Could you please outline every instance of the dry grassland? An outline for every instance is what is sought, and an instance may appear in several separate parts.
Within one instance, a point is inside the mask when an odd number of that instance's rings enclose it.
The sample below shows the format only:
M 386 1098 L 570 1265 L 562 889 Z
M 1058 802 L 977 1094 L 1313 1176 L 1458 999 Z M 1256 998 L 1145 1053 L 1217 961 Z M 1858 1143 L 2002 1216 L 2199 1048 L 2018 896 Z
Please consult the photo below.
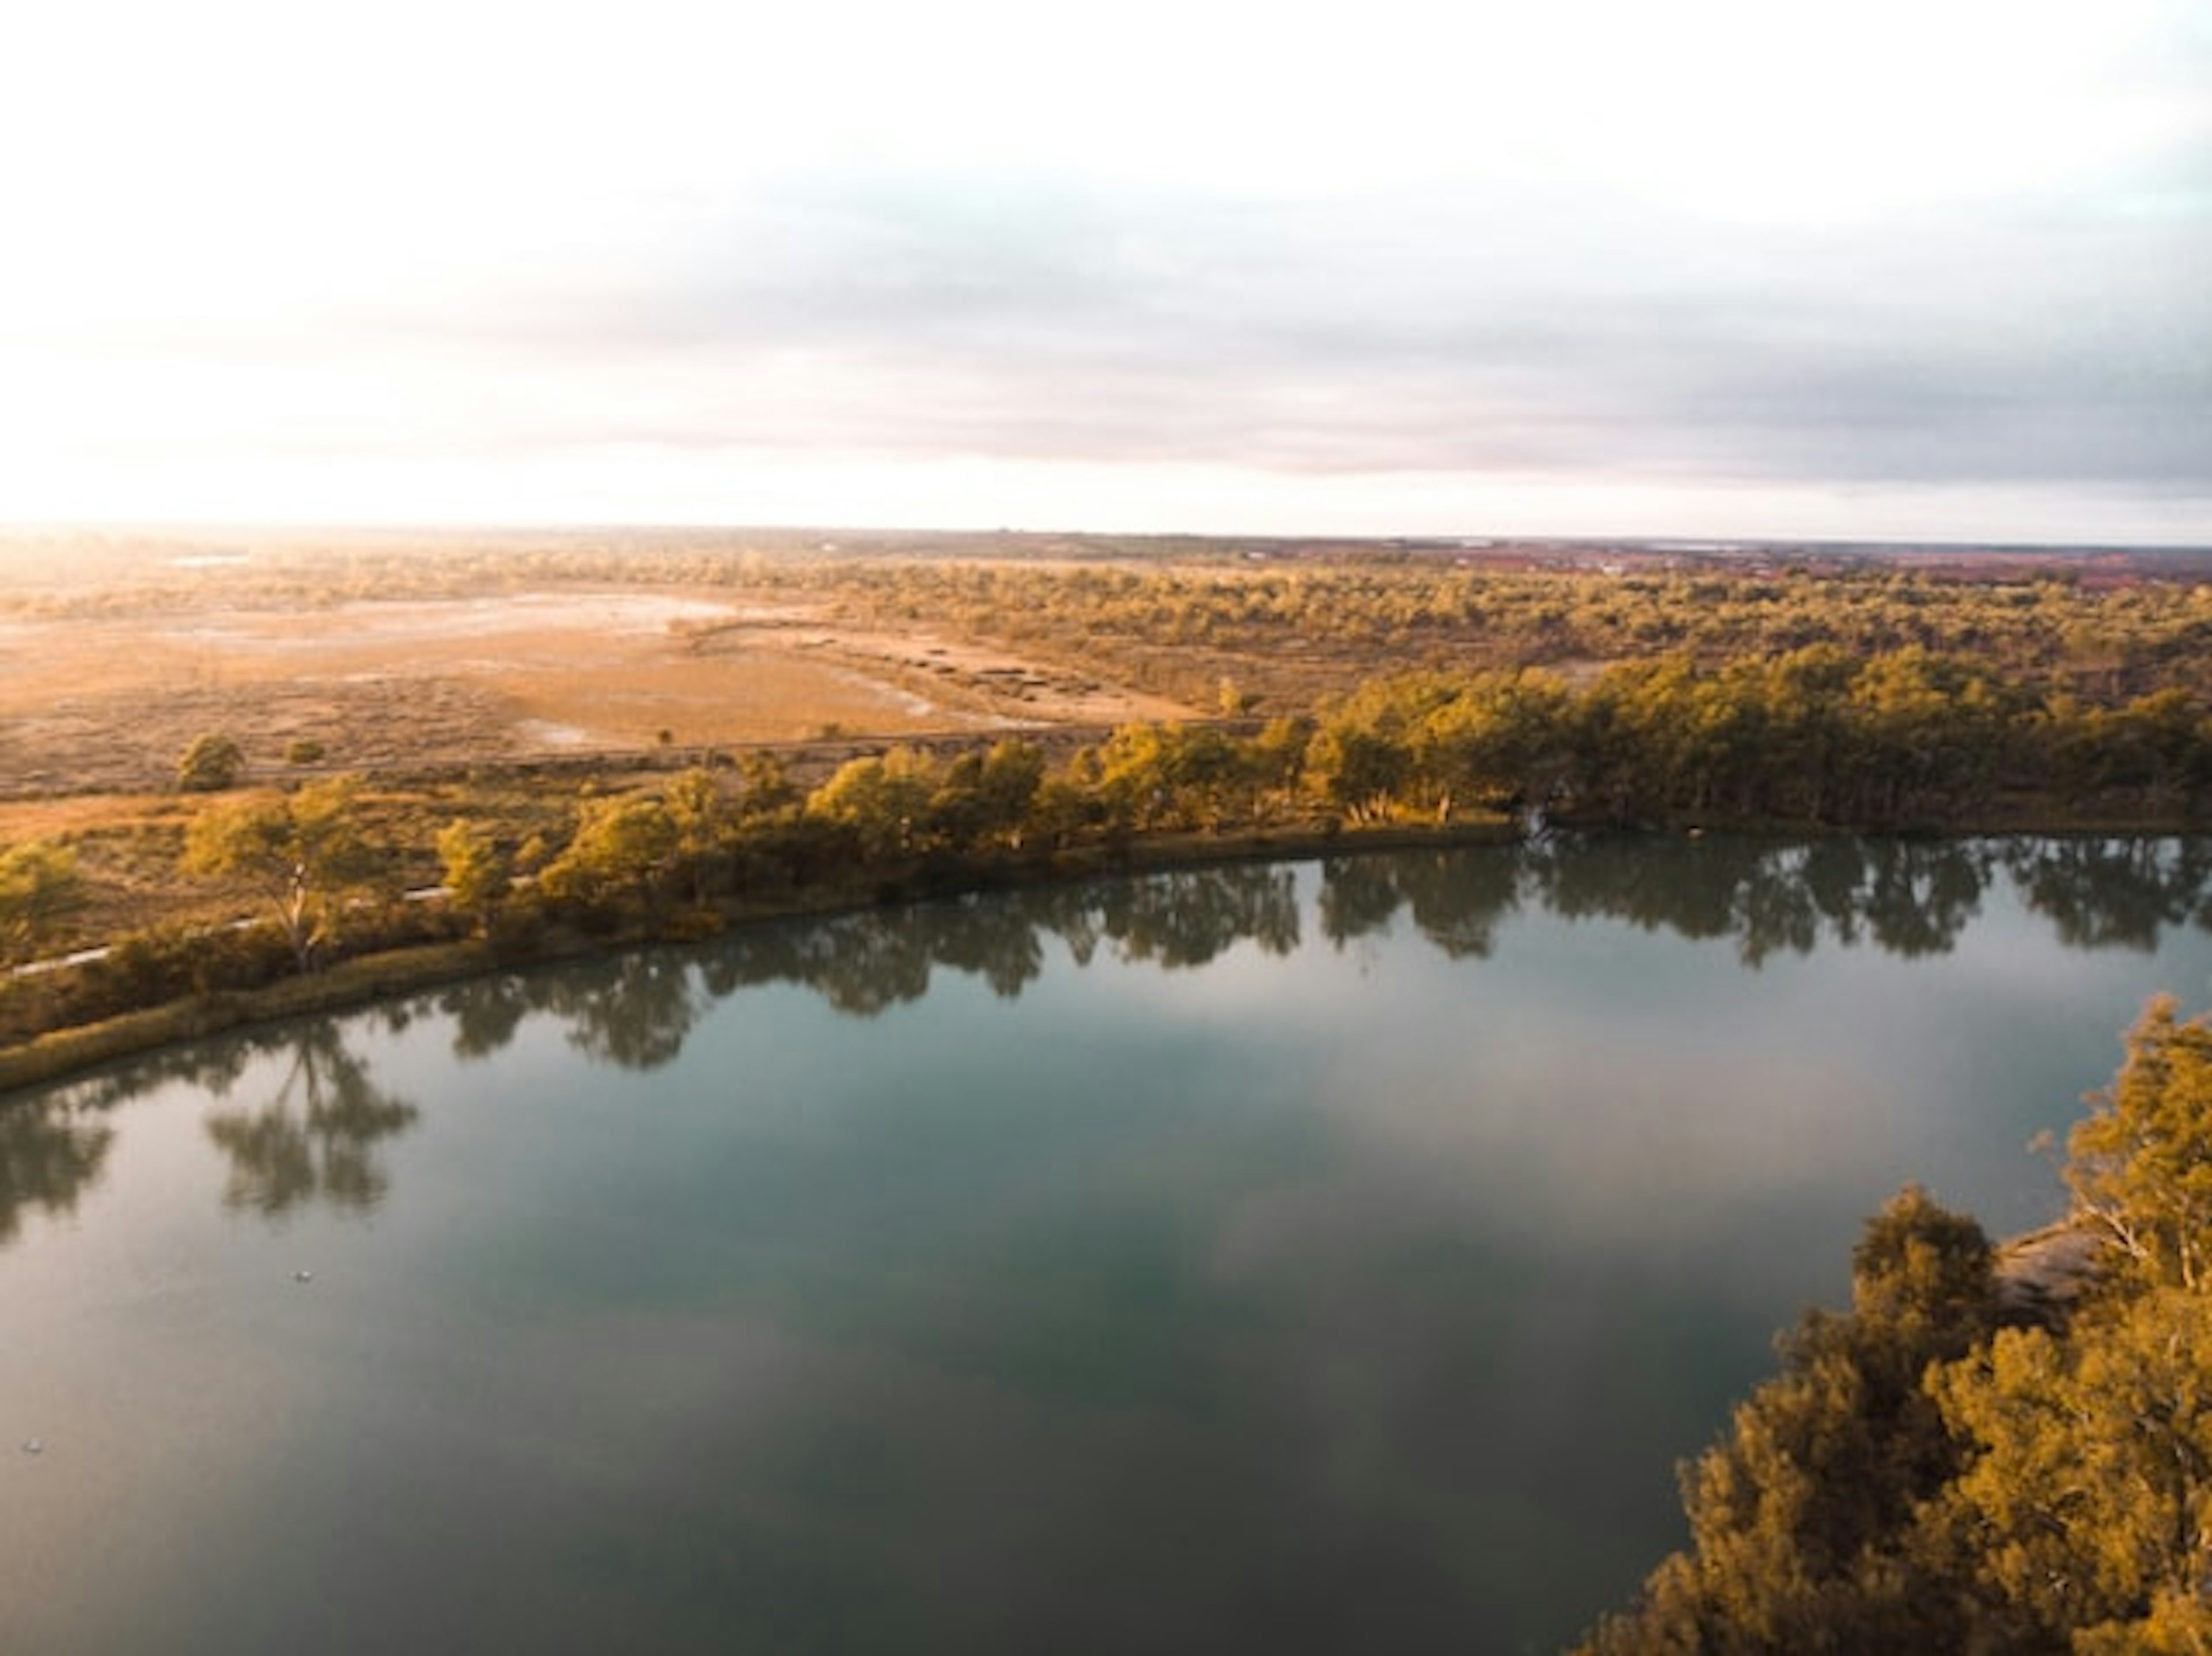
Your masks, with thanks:
M 82 903 L 48 942 L 58 952 L 160 922 L 205 926 L 254 910 L 250 892 L 177 877 L 185 827 L 207 799 L 174 791 L 178 757 L 197 735 L 219 732 L 240 746 L 249 786 L 283 785 L 338 770 L 374 777 L 362 807 L 381 838 L 413 849 L 401 874 L 409 884 L 434 883 L 436 829 L 457 813 L 489 820 L 515 843 L 538 832 L 558 840 L 587 777 L 616 783 L 635 763 L 765 743 L 808 743 L 787 757 L 797 778 L 816 781 L 848 746 L 820 737 L 898 739 L 931 734 L 1081 727 L 1187 715 L 1178 704 L 959 637 L 849 625 L 820 607 L 725 586 L 691 589 L 544 582 L 520 590 L 335 600 L 234 592 L 220 579 L 134 588 L 115 571 L 56 606 L 21 601 L 0 616 L 0 845 L 47 839 L 69 845 L 83 875 Z M 583 766 L 533 778 L 532 763 L 551 758 Z

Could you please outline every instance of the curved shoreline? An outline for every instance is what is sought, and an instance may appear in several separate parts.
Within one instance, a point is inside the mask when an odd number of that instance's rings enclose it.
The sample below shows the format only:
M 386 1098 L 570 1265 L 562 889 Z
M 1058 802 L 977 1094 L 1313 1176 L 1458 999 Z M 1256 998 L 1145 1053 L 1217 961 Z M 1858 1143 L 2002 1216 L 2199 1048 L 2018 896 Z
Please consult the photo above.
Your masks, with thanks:
M 22 1090 L 64 1080 L 107 1063 L 264 1021 L 355 1009 L 401 995 L 498 972 L 659 944 L 707 941 L 756 925 L 857 913 L 963 894 L 1237 862 L 1292 861 L 1334 855 L 1518 843 L 1527 837 L 1515 821 L 1492 816 L 1453 823 L 1305 824 L 1224 833 L 1163 832 L 1044 853 L 976 859 L 951 869 L 927 870 L 916 865 L 859 871 L 853 878 L 765 899 L 727 898 L 704 911 L 711 924 L 683 929 L 634 924 L 600 933 L 560 927 L 523 942 L 477 940 L 423 941 L 345 959 L 310 975 L 288 977 L 255 988 L 216 990 L 118 1014 L 98 1022 L 57 1028 L 0 1050 L 0 1110 Z M 2053 822 L 2046 819 L 1972 821 L 1880 833 L 1834 826 L 1714 821 L 1710 832 L 1807 840 L 1841 833 L 1879 838 L 1968 838 L 2002 836 L 2070 837 L 2181 837 L 2207 833 L 2209 825 L 2183 821 Z M 1673 823 L 1595 832 L 1705 834 L 1707 825 Z
M 868 880 L 823 886 L 794 900 L 725 903 L 713 910 L 718 922 L 709 933 L 678 935 L 639 926 L 595 935 L 562 930 L 520 947 L 475 940 L 423 943 L 349 958 L 310 975 L 289 977 L 255 989 L 220 990 L 117 1015 L 96 1023 L 57 1029 L 0 1051 L 0 1110 L 20 1091 L 66 1079 L 107 1063 L 264 1021 L 355 1009 L 397 995 L 501 971 L 668 942 L 707 941 L 750 926 L 854 913 L 966 892 L 1012 889 L 1122 874 L 1140 874 L 1243 861 L 1295 860 L 1332 854 L 1514 843 L 1522 836 L 1509 821 L 1478 820 L 1457 824 L 1260 829 L 1216 837 L 1182 834 L 1140 836 L 1124 843 L 974 863 L 957 880 L 921 881 L 886 870 Z

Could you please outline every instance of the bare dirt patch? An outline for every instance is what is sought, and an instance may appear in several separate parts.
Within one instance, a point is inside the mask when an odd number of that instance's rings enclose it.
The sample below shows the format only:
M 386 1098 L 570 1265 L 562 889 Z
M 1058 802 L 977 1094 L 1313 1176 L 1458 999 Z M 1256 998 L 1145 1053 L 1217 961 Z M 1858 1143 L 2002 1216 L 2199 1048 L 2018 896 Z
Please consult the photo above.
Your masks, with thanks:
M 290 753 L 319 749 L 318 764 L 349 769 L 512 759 L 552 752 L 790 740 L 834 730 L 879 735 L 1186 716 L 1190 709 L 1105 681 L 952 638 L 845 628 L 822 610 L 715 593 L 562 588 L 441 600 L 243 607 L 191 606 L 137 616 L 15 619 L 0 624 L 0 796 L 137 790 L 166 784 L 181 749 L 197 734 L 216 730 L 239 742 L 254 774 L 283 775 Z

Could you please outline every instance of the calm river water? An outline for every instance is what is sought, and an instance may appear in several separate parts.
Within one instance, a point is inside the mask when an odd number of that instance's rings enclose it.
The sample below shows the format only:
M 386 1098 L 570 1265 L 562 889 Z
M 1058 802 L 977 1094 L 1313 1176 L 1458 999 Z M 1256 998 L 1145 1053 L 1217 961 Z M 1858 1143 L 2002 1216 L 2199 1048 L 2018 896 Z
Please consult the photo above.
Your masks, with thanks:
M 2024 1146 L 2112 1073 L 2122 1030 L 2154 989 L 2212 1003 L 2211 841 L 1786 844 L 1712 837 L 1228 868 L 929 906 L 488 980 L 348 1017 L 269 1028 L 0 1106 L 0 1650 L 46 1653 L 507 1651 L 1404 1653 L 1553 1649 L 1620 1600 L 1681 1533 L 1672 1473 L 1771 1365 L 1770 1336 L 1808 1302 L 1841 1303 L 1858 1221 L 1909 1178 L 2004 1233 L 2055 1214 L 2055 1178 Z

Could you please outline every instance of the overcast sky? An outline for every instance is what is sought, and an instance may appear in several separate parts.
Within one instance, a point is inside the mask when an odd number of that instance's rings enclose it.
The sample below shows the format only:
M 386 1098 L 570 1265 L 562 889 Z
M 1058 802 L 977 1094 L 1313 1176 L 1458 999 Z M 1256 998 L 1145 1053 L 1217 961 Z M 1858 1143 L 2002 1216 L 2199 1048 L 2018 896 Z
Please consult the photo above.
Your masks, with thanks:
M 2212 8 L 2197 0 L 1361 0 L 1358 4 L 776 0 L 772 3 L 54 0 L 0 21 L 0 520 L 788 523 L 1397 533 L 1548 533 L 2212 541 Z

